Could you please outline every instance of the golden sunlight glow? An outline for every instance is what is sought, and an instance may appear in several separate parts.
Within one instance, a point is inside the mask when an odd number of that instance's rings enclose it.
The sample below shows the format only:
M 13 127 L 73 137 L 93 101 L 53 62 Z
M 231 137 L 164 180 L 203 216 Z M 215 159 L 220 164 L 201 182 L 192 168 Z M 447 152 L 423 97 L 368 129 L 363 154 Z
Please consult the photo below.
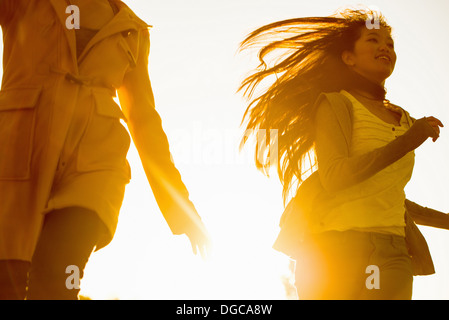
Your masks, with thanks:
M 247 102 L 236 92 L 242 80 L 258 62 L 257 57 L 238 54 L 239 43 L 254 29 L 273 21 L 302 16 L 327 16 L 348 3 L 343 1 L 325 0 L 320 1 L 266 0 L 237 1 L 123 0 L 143 20 L 152 25 L 149 71 L 156 103 L 175 164 L 212 241 L 211 255 L 206 260 L 194 255 L 186 235 L 173 236 L 156 203 L 135 146 L 131 143 L 128 159 L 132 170 L 132 179 L 127 187 L 115 237 L 107 247 L 93 253 L 85 270 L 81 294 L 94 299 L 296 299 L 296 292 L 293 285 L 293 263 L 285 256 L 271 248 L 279 230 L 279 219 L 284 209 L 281 186 L 274 167 L 269 179 L 254 167 L 254 148 L 247 146 L 239 153 L 239 145 L 244 131 L 240 124 Z M 389 100 L 405 108 L 416 118 L 433 115 L 449 125 L 449 72 L 447 30 L 437 23 L 443 24 L 449 11 L 449 1 L 418 2 L 378 0 L 377 4 L 393 27 L 398 61 L 395 72 L 387 82 Z M 445 212 L 449 211 L 447 192 L 449 145 L 449 133 L 443 127 L 440 139 L 434 144 L 429 142 L 417 152 L 413 178 L 406 190 L 408 198 L 422 204 Z M 434 276 L 415 278 L 413 298 L 418 299 L 449 299 L 449 232 L 423 227 L 422 231 L 428 242 L 438 272 Z M 164 177 L 160 177 L 175 197 L 181 199 Z M 311 152 L 308 164 L 313 165 L 314 158 Z
M 283 206 L 280 184 L 274 171 L 269 179 L 255 169 L 253 149 L 248 147 L 238 154 L 238 148 L 243 131 L 239 126 L 246 102 L 235 93 L 241 81 L 258 62 L 256 57 L 237 53 L 238 45 L 250 31 L 268 22 L 298 16 L 331 14 L 345 3 L 326 1 L 315 3 L 291 1 L 233 2 L 212 3 L 197 0 L 200 11 L 178 1 L 159 2 L 139 0 L 128 3 L 142 18 L 154 26 L 151 32 L 150 74 L 155 95 L 157 109 L 161 115 L 175 163 L 190 193 L 190 197 L 212 237 L 213 249 L 211 257 L 205 261 L 193 255 L 186 237 L 173 237 L 160 214 L 150 190 L 136 152 L 132 147 L 128 157 L 134 173 L 127 191 L 116 236 L 110 246 L 93 255 L 87 269 L 83 289 L 85 294 L 100 299 L 118 298 L 123 299 L 277 299 L 296 298 L 296 293 L 292 285 L 292 265 L 286 257 L 271 248 L 279 230 L 278 225 Z M 405 106 L 412 114 L 437 114 L 444 123 L 449 117 L 447 109 L 442 109 L 446 90 L 438 90 L 439 96 L 433 96 L 429 105 L 429 96 L 421 95 L 415 84 L 410 82 L 409 72 L 416 69 L 415 59 L 422 54 L 412 41 L 414 32 L 428 36 L 420 15 L 420 28 L 414 27 L 402 16 L 401 2 L 379 1 L 376 5 L 381 8 L 394 28 L 398 58 L 395 74 L 388 83 L 391 100 Z M 433 195 L 422 194 L 419 181 L 430 187 L 426 171 L 426 153 L 438 162 L 434 166 L 446 172 L 431 176 L 432 185 L 444 186 L 448 172 L 443 162 L 449 154 L 439 154 L 446 138 L 442 132 L 439 146 L 429 146 L 427 151 L 418 154 L 414 180 L 408 190 L 410 195 L 443 210 L 449 206 L 441 188 L 432 188 Z M 437 246 L 449 236 L 441 230 L 427 230 L 423 228 L 440 272 L 432 277 L 415 278 L 415 298 L 449 298 L 448 287 L 449 254 Z M 427 10 L 416 3 L 412 9 L 408 3 L 411 20 Z M 440 74 L 440 80 L 428 79 L 440 87 L 448 83 L 447 76 L 435 71 L 435 75 Z M 438 52 L 445 52 L 441 46 L 433 60 L 445 63 L 446 59 Z M 443 45 L 434 33 L 438 28 L 433 26 L 432 33 L 436 38 L 432 45 Z M 420 100 L 430 106 L 428 110 L 420 110 Z M 400 52 L 410 52 L 410 48 L 416 51 L 410 58 Z M 430 27 L 435 18 L 426 18 Z M 433 15 L 443 11 L 435 8 Z

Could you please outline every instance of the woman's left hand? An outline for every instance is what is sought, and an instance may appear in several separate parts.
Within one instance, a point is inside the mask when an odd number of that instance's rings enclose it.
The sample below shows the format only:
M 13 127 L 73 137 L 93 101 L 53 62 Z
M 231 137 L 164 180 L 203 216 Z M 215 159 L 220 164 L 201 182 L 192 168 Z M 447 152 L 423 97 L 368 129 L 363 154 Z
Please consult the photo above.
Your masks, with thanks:
M 202 221 L 197 219 L 192 225 L 186 233 L 186 234 L 190 241 L 192 248 L 193 253 L 196 255 L 199 251 L 203 259 L 205 259 L 209 256 L 211 249 L 211 243 L 209 235 Z

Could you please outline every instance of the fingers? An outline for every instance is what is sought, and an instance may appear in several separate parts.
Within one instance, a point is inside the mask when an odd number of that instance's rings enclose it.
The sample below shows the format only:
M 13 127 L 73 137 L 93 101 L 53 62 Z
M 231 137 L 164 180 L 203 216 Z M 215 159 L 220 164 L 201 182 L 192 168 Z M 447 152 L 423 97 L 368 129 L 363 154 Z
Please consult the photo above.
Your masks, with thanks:
M 439 126 L 435 123 L 433 123 L 429 122 L 429 123 L 434 131 L 436 135 L 432 136 L 432 141 L 434 142 L 439 138 L 440 132 Z
M 208 235 L 204 235 L 199 244 L 198 245 L 199 250 L 202 258 L 205 259 L 209 257 L 211 252 L 211 243 L 210 239 Z
M 198 252 L 199 252 L 202 258 L 205 259 L 209 256 L 210 250 L 210 241 L 209 236 L 200 230 L 195 231 L 187 234 L 191 244 L 193 253 L 197 256 Z
M 432 116 L 425 118 L 427 122 L 432 128 L 434 130 L 435 134 L 436 135 L 432 136 L 432 141 L 435 142 L 439 137 L 440 131 L 440 127 L 444 127 L 443 123 L 438 119 Z
M 209 252 L 206 245 L 201 245 L 203 246 L 199 246 L 199 250 L 201 258 L 204 260 L 206 260 L 209 256 Z
M 197 255 L 198 251 L 197 247 L 197 243 L 193 241 L 191 241 L 193 240 L 189 238 L 191 245 L 192 249 L 192 253 L 193 251 L 194 255 Z
M 428 117 L 426 117 L 426 118 L 428 122 L 432 122 L 436 124 L 441 127 L 444 127 L 443 123 L 438 119 L 432 116 Z
M 192 252 L 193 250 L 194 255 L 197 255 L 199 251 L 201 257 L 205 260 L 209 255 L 209 248 L 207 244 L 201 243 L 197 243 L 191 240 Z

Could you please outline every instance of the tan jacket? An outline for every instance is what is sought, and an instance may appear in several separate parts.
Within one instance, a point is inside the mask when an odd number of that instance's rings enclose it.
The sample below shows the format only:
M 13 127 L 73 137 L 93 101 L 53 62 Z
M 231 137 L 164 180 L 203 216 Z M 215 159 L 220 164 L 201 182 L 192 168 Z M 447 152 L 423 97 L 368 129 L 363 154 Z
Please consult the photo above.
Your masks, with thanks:
M 294 258 L 301 242 L 319 221 L 321 212 L 325 212 L 335 204 L 332 195 L 334 191 L 354 185 L 368 178 L 399 159 L 425 141 L 429 135 L 427 130 L 433 129 L 425 123 L 421 122 L 385 146 L 361 156 L 349 157 L 349 153 L 352 134 L 352 104 L 343 94 L 337 93 L 322 94 L 316 104 L 326 103 L 319 108 L 317 117 L 321 117 L 316 139 L 325 140 L 332 136 L 332 143 L 321 143 L 327 148 L 316 151 L 320 153 L 319 169 L 302 183 L 296 195 L 288 204 L 281 218 L 281 230 L 274 244 L 274 248 Z M 419 224 L 449 229 L 449 215 L 428 208 L 422 207 L 406 199 L 405 205 L 406 211 L 406 240 L 412 260 L 414 275 L 423 275 L 435 273 L 434 267 L 426 241 L 415 224 L 415 220 Z M 406 113 L 412 123 L 414 120 Z
M 0 0 L 0 18 L 4 39 L 3 76 L 0 99 L 0 215 L 17 210 L 34 215 L 45 211 L 54 180 L 56 168 L 65 162 L 65 150 L 71 150 L 68 128 L 75 114 L 80 114 L 86 105 L 95 105 L 96 115 L 125 121 L 138 150 L 146 173 L 158 204 L 173 233 L 182 234 L 199 218 L 178 172 L 171 160 L 168 142 L 161 125 L 161 120 L 156 110 L 148 72 L 149 38 L 148 25 L 140 19 L 121 1 L 114 0 L 118 10 L 113 19 L 102 28 L 87 45 L 81 55 L 77 59 L 75 29 L 67 29 L 66 24 L 68 2 L 61 0 Z M 128 162 L 110 156 L 113 149 L 126 154 L 130 142 L 129 137 L 123 127 L 117 135 L 113 135 L 96 144 L 84 145 L 77 170 L 84 172 L 99 170 L 114 170 L 127 179 L 131 178 Z M 103 218 L 113 234 L 118 217 Z M 117 91 L 122 109 L 112 100 Z

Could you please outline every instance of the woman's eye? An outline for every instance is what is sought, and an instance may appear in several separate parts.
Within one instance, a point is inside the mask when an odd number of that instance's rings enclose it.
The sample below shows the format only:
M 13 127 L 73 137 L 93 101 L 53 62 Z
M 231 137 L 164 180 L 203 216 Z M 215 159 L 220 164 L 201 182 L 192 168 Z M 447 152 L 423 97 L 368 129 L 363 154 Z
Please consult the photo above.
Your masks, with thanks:
M 369 40 L 368 38 L 368 41 L 377 43 L 378 41 L 378 40 L 374 38 L 370 38 Z

